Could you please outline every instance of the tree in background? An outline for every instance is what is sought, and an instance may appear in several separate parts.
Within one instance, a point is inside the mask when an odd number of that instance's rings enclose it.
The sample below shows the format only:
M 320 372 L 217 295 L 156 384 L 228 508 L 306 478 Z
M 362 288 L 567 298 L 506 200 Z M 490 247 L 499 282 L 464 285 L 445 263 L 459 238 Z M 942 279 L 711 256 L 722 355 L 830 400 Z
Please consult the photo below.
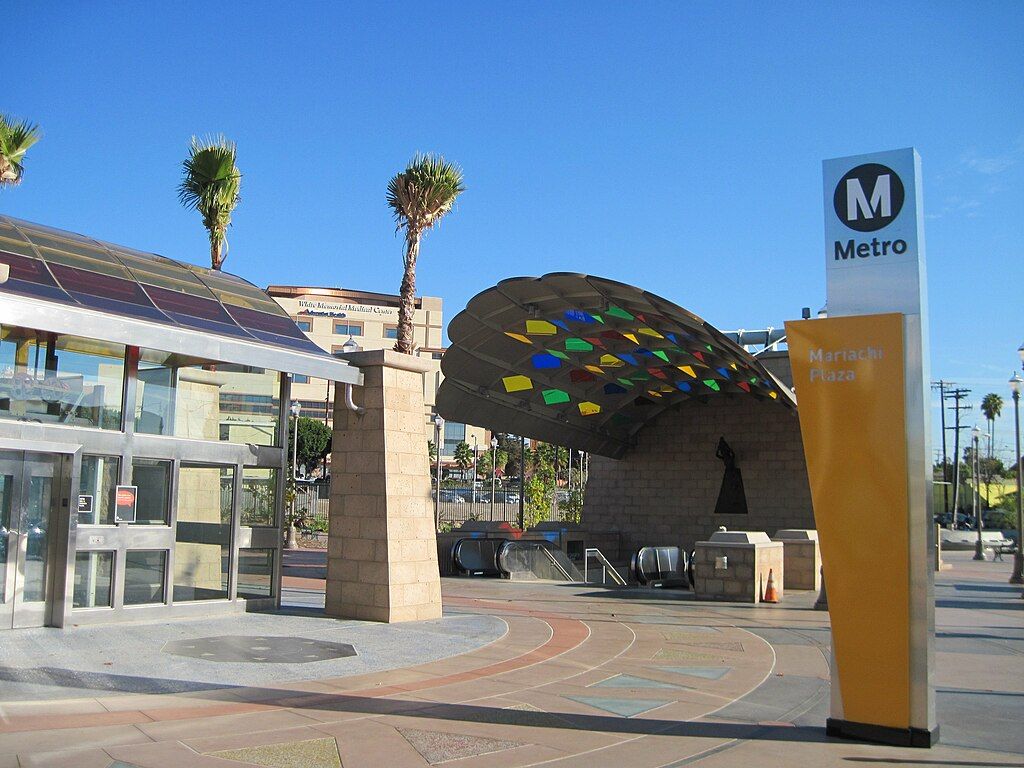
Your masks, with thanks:
M 332 430 L 320 420 L 300 416 L 298 424 L 298 438 L 296 459 L 299 467 L 305 466 L 309 472 L 324 460 L 331 449 Z M 292 433 L 290 429 L 289 436 L 288 456 L 291 457 L 291 437 Z
M 456 446 L 454 453 L 454 460 L 459 469 L 464 472 L 473 465 L 473 453 L 471 447 L 465 441 L 461 441 Z
M 993 458 L 994 430 L 994 425 L 995 421 L 1001 414 L 1003 404 L 1003 400 L 1001 396 L 995 393 L 989 393 L 983 397 L 980 408 L 988 423 L 989 429 L 989 443 L 988 458 Z
M 428 440 L 427 442 L 428 454 L 432 467 L 437 458 L 437 447 L 433 440 Z
M 202 140 L 192 136 L 189 156 L 183 163 L 183 178 L 179 186 L 179 201 L 187 208 L 197 210 L 202 216 L 210 240 L 211 268 L 219 271 L 227 254 L 227 230 L 231 222 L 231 216 L 240 199 L 240 185 L 241 175 L 236 165 L 236 145 L 221 135 Z
M 400 291 L 398 337 L 394 349 L 399 352 L 412 355 L 414 350 L 413 327 L 415 300 L 416 267 L 422 235 L 441 220 L 452 208 L 458 196 L 465 190 L 462 170 L 439 155 L 423 155 L 417 154 L 404 171 L 397 174 L 390 180 L 387 190 L 387 203 L 392 210 L 396 223 L 396 231 L 405 229 L 404 271 Z
M 24 175 L 23 163 L 25 155 L 30 148 L 39 141 L 42 135 L 38 125 L 4 114 L 0 114 L 0 187 L 19 185 Z

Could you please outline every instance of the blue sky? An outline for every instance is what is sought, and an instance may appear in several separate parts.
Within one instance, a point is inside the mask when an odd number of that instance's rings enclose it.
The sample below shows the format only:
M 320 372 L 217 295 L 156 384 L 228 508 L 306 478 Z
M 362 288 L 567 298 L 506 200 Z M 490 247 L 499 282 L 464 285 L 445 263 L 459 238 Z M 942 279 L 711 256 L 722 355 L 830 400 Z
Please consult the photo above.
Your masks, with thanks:
M 561 270 L 590 272 L 640 285 L 677 302 L 724 329 L 776 326 L 825 301 L 820 163 L 825 158 L 914 145 L 923 157 L 933 377 L 1004 394 L 1024 332 L 1021 296 L 1024 247 L 1024 18 L 1019 3 L 569 3 L 312 3 L 227 2 L 63 3 L 8 6 L 3 110 L 39 121 L 46 135 L 28 157 L 24 185 L 0 194 L 0 211 L 202 264 L 208 252 L 198 215 L 178 206 L 175 191 L 190 135 L 221 131 L 238 142 L 244 197 L 233 220 L 227 269 L 258 283 L 320 284 L 395 293 L 400 282 L 401 244 L 383 200 L 387 180 L 417 151 L 440 151 L 464 166 L 468 187 L 455 212 L 423 243 L 419 291 L 443 297 L 448 320 L 476 293 L 504 277 Z M 997 445 L 1009 445 L 1010 420 L 997 426 Z

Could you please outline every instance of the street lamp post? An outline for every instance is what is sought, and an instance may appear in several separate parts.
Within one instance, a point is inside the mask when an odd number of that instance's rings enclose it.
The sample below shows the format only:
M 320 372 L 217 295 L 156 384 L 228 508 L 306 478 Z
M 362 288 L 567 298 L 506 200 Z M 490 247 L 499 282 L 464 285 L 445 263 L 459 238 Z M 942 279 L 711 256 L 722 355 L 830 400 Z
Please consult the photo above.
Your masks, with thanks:
M 983 525 L 980 500 L 979 465 L 979 440 L 982 433 L 977 425 L 972 428 L 972 472 L 974 483 L 972 498 L 977 536 L 975 552 L 973 559 L 979 561 L 986 561 L 983 538 Z
M 492 471 L 490 504 L 490 521 L 493 522 L 494 518 L 495 494 L 496 464 L 496 450 L 498 442 L 496 437 L 492 437 L 491 441 L 492 453 L 491 469 Z
M 1016 486 L 1017 526 L 1017 538 L 1013 572 L 1010 578 L 1010 583 L 1019 584 L 1024 583 L 1024 553 L 1022 549 L 1024 545 L 1024 514 L 1021 509 L 1024 504 L 1021 491 L 1022 483 L 1019 406 L 1021 388 L 1024 381 L 1019 374 L 1015 373 L 1009 382 L 1014 405 L 1015 445 Z M 1024 344 L 1019 351 L 1024 360 Z
M 473 452 L 474 452 L 472 483 L 472 503 L 475 505 L 477 501 L 476 492 L 476 488 L 478 464 L 478 444 L 477 437 L 474 436 Z
M 439 529 L 439 509 L 441 484 L 441 438 L 445 420 L 438 414 L 434 415 L 435 435 L 435 447 L 436 461 L 435 472 L 436 476 L 435 485 L 436 486 L 435 493 L 434 514 L 435 518 L 435 530 Z
M 297 402 L 293 402 L 289 408 L 294 423 L 292 445 L 292 459 L 291 463 L 292 489 L 287 547 L 293 549 L 298 549 L 297 534 L 295 523 L 295 514 L 298 488 L 297 483 L 297 449 L 298 421 L 302 406 Z

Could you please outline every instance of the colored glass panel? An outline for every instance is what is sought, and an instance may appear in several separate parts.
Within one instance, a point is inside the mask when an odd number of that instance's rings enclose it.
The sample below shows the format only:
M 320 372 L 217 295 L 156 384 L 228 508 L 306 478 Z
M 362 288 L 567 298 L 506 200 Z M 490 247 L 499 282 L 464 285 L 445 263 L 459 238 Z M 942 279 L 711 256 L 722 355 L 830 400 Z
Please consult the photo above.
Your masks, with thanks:
M 604 324 L 604 320 L 603 320 L 602 316 L 601 316 L 597 314 L 592 315 L 595 321 L 599 323 Z
M 589 337 L 585 337 L 584 340 L 595 346 L 599 347 L 604 348 L 604 344 L 600 339 L 596 338 Z
M 601 405 L 592 402 L 587 401 L 579 403 L 578 407 L 581 415 L 588 416 L 596 414 L 601 412 Z
M 550 405 L 565 403 L 570 402 L 570 397 L 568 393 L 562 390 L 556 389 L 547 389 L 542 393 L 545 404 Z
M 715 391 L 720 391 L 720 387 L 717 381 L 710 379 L 706 379 L 702 381 L 706 386 Z
M 506 331 L 505 335 L 511 338 L 526 344 L 532 344 L 531 340 L 525 336 L 520 334 Z
M 695 358 L 702 362 L 705 362 L 705 359 L 703 355 L 700 351 L 696 351 L 692 353 Z
M 587 352 L 593 350 L 593 345 L 583 339 L 575 338 L 568 338 L 565 342 L 565 347 L 567 351 Z
M 688 392 L 692 391 L 692 387 L 688 382 L 682 381 L 677 381 L 676 386 L 679 390 L 684 392 Z
M 602 374 L 604 373 L 601 367 L 592 365 L 585 365 L 585 369 L 591 372 L 598 374 Z
M 654 356 L 658 357 L 667 363 L 670 362 L 669 358 L 666 352 L 660 350 L 656 350 L 653 352 Z
M 665 373 L 661 369 L 653 367 L 650 367 L 646 370 L 653 376 L 660 379 L 666 379 L 667 377 Z
M 574 383 L 589 382 L 595 379 L 594 375 L 588 371 L 584 370 L 572 370 L 570 373 L 570 380 Z
M 566 331 L 570 330 L 567 324 L 561 320 L 556 319 L 552 321 L 552 322 L 562 329 Z
M 576 322 L 587 323 L 591 323 L 595 322 L 594 317 L 588 313 L 580 310 L 573 309 L 565 311 L 565 315 L 566 319 Z
M 746 382 L 738 382 L 737 385 L 742 389 L 747 392 L 751 391 L 750 385 Z
M 620 353 L 618 356 L 622 361 L 631 365 L 635 366 L 639 365 L 638 361 L 633 355 L 624 353 Z
M 565 353 L 558 350 L 547 349 L 548 354 L 552 355 L 562 360 L 568 360 L 569 358 Z
M 664 338 L 663 335 L 651 328 L 647 327 L 642 327 L 637 330 L 640 334 L 653 337 L 658 339 Z
M 527 335 L 553 335 L 557 333 L 557 329 L 555 325 L 545 320 L 526 320 L 526 331 Z
M 609 395 L 620 394 L 624 394 L 627 390 L 622 386 L 612 383 L 608 383 L 610 384 L 605 384 L 603 390 L 605 394 Z
M 634 382 L 629 379 L 625 378 L 618 378 L 619 383 L 626 387 L 634 387 Z
M 601 356 L 599 362 L 602 367 L 620 367 L 624 366 L 624 362 L 614 355 L 606 354 Z
M 693 378 L 696 378 L 696 374 L 694 370 L 691 366 L 677 366 L 680 371 L 688 375 Z
M 503 377 L 502 381 L 506 392 L 510 393 L 532 389 L 533 384 L 531 379 L 522 375 L 515 375 L 513 376 Z
M 611 305 L 606 312 L 608 315 L 622 319 L 629 320 L 633 320 L 634 316 L 625 310 L 617 306 Z
M 728 369 L 724 367 L 720 367 L 715 370 L 728 380 L 731 376 Z
M 622 333 L 621 336 L 635 344 L 638 345 L 639 343 L 638 339 L 636 335 L 632 333 Z
M 548 369 L 559 368 L 561 364 L 561 360 L 553 355 L 545 353 L 533 355 L 531 359 L 532 364 L 535 369 Z

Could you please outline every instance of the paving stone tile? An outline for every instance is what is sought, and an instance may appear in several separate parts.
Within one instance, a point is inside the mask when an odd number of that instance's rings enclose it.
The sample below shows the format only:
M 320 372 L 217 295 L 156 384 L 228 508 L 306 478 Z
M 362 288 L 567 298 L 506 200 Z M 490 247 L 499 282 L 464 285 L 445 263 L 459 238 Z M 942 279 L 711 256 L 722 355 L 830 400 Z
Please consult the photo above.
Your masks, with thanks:
M 330 737 L 323 737 L 309 740 L 268 744 L 214 752 L 212 756 L 249 763 L 268 768 L 343 768 L 335 739 Z

